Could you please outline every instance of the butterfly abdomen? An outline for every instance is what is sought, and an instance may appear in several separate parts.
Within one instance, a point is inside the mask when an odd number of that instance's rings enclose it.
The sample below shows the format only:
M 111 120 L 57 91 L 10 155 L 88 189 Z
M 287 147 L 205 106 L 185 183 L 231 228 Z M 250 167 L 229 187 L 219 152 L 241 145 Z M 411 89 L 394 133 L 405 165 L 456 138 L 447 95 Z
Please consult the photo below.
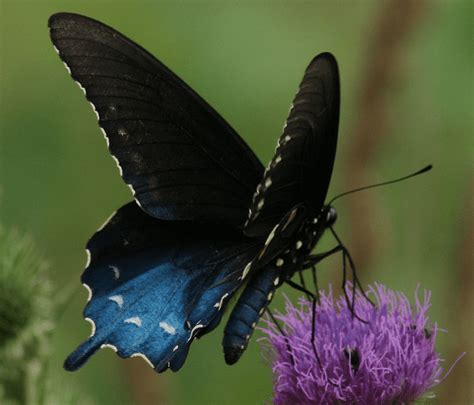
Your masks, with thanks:
M 279 283 L 279 275 L 282 269 L 272 265 L 260 270 L 248 283 L 238 301 L 227 323 L 224 333 L 223 345 L 226 363 L 231 365 L 237 362 L 247 346 L 248 342 L 259 319 L 272 298 L 275 289 Z

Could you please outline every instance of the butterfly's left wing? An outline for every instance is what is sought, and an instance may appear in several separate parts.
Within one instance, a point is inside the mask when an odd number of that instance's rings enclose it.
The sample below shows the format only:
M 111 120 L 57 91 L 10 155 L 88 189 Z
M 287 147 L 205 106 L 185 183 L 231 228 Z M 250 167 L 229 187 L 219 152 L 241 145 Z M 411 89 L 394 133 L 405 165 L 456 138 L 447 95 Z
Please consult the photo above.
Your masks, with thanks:
M 135 198 L 145 212 L 154 217 L 165 220 L 194 221 L 230 224 L 240 226 L 244 223 L 255 188 L 263 173 L 263 167 L 253 152 L 225 120 L 194 91 L 167 67 L 139 45 L 112 28 L 94 19 L 71 13 L 58 13 L 50 17 L 49 24 L 51 38 L 58 53 L 72 77 L 77 82 L 96 113 L 111 153 L 118 164 L 122 178 L 132 189 Z
M 72 353 L 65 362 L 65 369 L 75 370 L 83 365 L 94 352 L 103 347 L 111 348 L 124 358 L 139 356 L 147 360 L 157 372 L 170 368 L 175 371 L 183 365 L 193 338 L 209 331 L 217 325 L 227 301 L 241 284 L 238 276 L 260 247 L 229 226 L 202 226 L 187 222 L 168 222 L 149 217 L 133 202 L 119 209 L 102 229 L 97 232 L 87 245 L 90 256 L 90 261 L 82 277 L 82 281 L 91 294 L 83 316 L 93 324 L 92 335 Z
M 275 155 L 266 170 L 265 174 L 254 195 L 248 219 L 245 225 L 245 233 L 250 236 L 266 236 L 292 208 L 299 204 L 306 204 L 310 214 L 319 213 L 324 203 L 331 176 L 336 149 L 339 114 L 339 77 L 336 59 L 330 53 L 322 53 L 314 58 L 307 68 L 295 98 L 282 134 L 279 140 Z

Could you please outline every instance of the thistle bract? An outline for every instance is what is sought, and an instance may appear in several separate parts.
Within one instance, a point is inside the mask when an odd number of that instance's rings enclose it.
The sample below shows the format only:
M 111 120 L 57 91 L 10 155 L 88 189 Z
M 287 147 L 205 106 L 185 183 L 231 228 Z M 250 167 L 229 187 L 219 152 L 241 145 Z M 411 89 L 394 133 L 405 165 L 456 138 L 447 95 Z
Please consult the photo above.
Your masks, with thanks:
M 355 309 L 358 316 L 368 322 L 363 322 L 353 317 L 343 296 L 335 300 L 331 288 L 327 294 L 321 293 L 320 302 L 316 308 L 315 337 L 316 356 L 311 342 L 312 318 L 312 303 L 301 297 L 296 308 L 287 298 L 286 313 L 275 316 L 284 326 L 284 336 L 270 319 L 262 330 L 266 335 L 272 349 L 272 365 L 274 376 L 274 404 L 334 404 L 338 403 L 377 404 L 406 404 L 415 400 L 439 383 L 442 370 L 439 356 L 435 350 L 437 327 L 430 324 L 427 312 L 430 306 L 430 293 L 425 290 L 422 302 L 417 297 L 413 309 L 404 294 L 392 291 L 380 284 L 376 284 L 367 291 L 375 306 L 358 295 Z

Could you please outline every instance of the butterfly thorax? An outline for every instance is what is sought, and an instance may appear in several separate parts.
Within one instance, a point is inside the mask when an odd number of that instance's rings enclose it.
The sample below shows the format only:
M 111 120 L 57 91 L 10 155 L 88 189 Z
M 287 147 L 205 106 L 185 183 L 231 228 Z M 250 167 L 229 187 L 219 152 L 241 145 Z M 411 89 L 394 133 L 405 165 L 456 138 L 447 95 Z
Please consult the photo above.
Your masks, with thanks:
M 335 223 L 337 216 L 336 210 L 330 206 L 324 206 L 317 216 L 311 217 L 304 221 L 301 226 L 291 237 L 287 249 L 277 256 L 274 262 L 277 267 L 281 267 L 282 271 L 282 275 L 279 282 L 279 286 L 286 280 L 290 279 L 297 272 L 303 269 L 309 256 L 320 239 L 326 230 Z

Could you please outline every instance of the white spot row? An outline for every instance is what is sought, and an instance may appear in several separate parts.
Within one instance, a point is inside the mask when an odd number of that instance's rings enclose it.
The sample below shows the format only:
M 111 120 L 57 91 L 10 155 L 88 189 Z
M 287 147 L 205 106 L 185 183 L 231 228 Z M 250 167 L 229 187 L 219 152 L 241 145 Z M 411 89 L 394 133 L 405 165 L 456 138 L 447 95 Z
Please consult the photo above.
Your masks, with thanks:
M 95 335 L 96 331 L 96 327 L 95 323 L 91 318 L 85 317 L 84 319 L 91 324 L 91 332 L 89 338 L 93 337 Z
M 122 306 L 123 308 L 124 300 L 122 295 L 113 295 L 115 296 L 110 296 L 108 299 L 114 302 L 118 305 L 121 310 Z
M 241 279 L 243 280 L 248 274 L 251 268 L 252 262 L 249 262 L 245 267 L 242 274 Z
M 113 271 L 114 277 L 117 281 L 120 277 L 120 270 L 117 266 L 111 265 L 107 266 Z
M 146 361 L 147 364 L 154 369 L 155 367 L 148 357 L 145 354 L 137 352 L 138 353 L 133 353 L 133 354 L 129 356 L 129 358 L 133 358 L 137 357 L 141 358 Z M 100 346 L 101 350 L 102 349 L 108 348 L 112 350 L 117 353 L 118 352 L 118 348 L 114 345 L 109 343 L 105 343 Z
M 218 302 L 213 306 L 215 307 L 219 310 L 220 310 L 226 297 L 228 297 L 229 294 L 227 293 L 225 293 L 221 298 L 219 302 Z
M 145 354 L 136 352 L 138 353 L 131 354 L 130 358 L 139 357 L 145 360 L 148 365 L 154 369 L 156 367 L 153 364 Z
M 125 319 L 124 322 L 125 323 L 135 324 L 136 326 L 141 327 L 142 325 L 142 323 L 141 318 L 137 317 L 130 317 L 132 318 Z M 161 324 L 160 325 L 161 327 Z
M 161 321 L 159 324 L 159 325 L 163 330 L 169 334 L 174 335 L 176 332 L 176 328 L 164 321 Z
M 85 268 L 87 269 L 89 266 L 91 262 L 91 254 L 89 250 L 87 248 L 86 251 L 87 259 Z
M 206 326 L 202 324 L 201 325 L 200 321 L 191 329 L 189 338 L 188 339 L 188 343 L 195 335 L 195 331 L 204 327 Z M 190 323 L 188 322 L 187 321 L 188 327 L 190 327 Z
M 118 352 L 118 350 L 116 346 L 108 343 L 105 343 L 100 346 L 101 349 L 108 348 L 114 351 L 114 352 Z
M 105 139 L 107 146 L 110 152 L 110 142 L 106 132 L 102 126 L 98 125 Z M 123 171 L 120 164 L 119 160 L 111 152 L 111 155 L 115 162 L 119 170 L 121 177 L 123 177 Z M 91 102 L 89 102 L 95 114 L 98 121 L 100 121 L 100 115 L 97 110 L 96 106 Z M 74 80 L 81 90 L 87 97 L 87 92 L 80 82 Z M 128 134 L 125 129 L 119 128 L 117 133 L 121 136 L 124 136 Z M 71 70 L 64 60 L 63 63 L 67 70 L 69 74 L 71 74 Z M 132 186 L 128 184 L 134 196 L 135 196 L 135 191 Z M 113 106 L 109 106 L 110 110 L 115 111 L 117 107 Z M 55 47 L 56 52 L 60 55 L 59 50 Z
M 82 284 L 87 291 L 88 293 L 87 302 L 90 302 L 92 298 L 93 294 L 91 287 L 87 284 L 86 283 L 82 283 Z

